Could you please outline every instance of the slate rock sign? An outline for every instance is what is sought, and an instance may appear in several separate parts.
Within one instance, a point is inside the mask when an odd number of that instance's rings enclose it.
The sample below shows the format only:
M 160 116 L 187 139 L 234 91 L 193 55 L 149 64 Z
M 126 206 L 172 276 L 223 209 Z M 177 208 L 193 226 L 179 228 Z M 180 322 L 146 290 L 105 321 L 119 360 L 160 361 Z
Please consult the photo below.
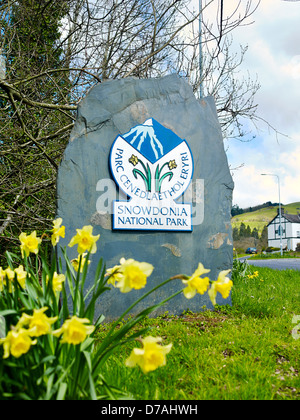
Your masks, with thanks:
M 170 277 L 180 274 L 192 275 L 200 262 L 212 271 L 208 274 L 211 279 L 217 279 L 218 273 L 232 267 L 232 235 L 230 219 L 233 184 L 223 144 L 222 135 L 213 98 L 209 97 L 199 101 L 195 98 L 190 85 L 175 75 L 159 79 L 138 80 L 132 78 L 106 82 L 93 88 L 79 106 L 76 123 L 59 169 L 57 184 L 57 217 L 62 217 L 66 228 L 66 237 L 60 244 L 67 245 L 77 229 L 87 225 L 94 226 L 94 235 L 100 234 L 97 253 L 92 256 L 89 268 L 91 286 L 99 258 L 103 257 L 108 268 L 117 265 L 122 257 L 152 264 L 155 268 L 144 289 L 124 294 L 115 288 L 100 297 L 97 306 L 98 314 L 103 313 L 108 321 L 120 315 L 144 293 Z M 204 306 L 213 308 L 207 294 L 188 300 L 181 294 L 159 309 L 158 313 L 180 314 L 187 309 L 197 312 Z M 138 305 L 134 313 L 159 302 L 183 287 L 181 281 L 177 280 L 160 289 Z M 77 258 L 75 247 L 67 249 L 70 258 Z M 217 304 L 231 303 L 229 297 L 226 301 L 218 294 Z

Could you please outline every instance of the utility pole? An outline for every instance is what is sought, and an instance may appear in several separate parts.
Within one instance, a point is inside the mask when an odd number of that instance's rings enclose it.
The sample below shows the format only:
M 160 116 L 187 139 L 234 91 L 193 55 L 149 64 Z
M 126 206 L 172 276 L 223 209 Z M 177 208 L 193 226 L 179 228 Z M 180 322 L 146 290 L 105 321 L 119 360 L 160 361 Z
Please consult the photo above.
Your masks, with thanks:
M 281 216 L 282 216 L 281 206 L 280 189 L 280 179 L 278 175 L 274 174 L 262 174 L 260 175 L 267 176 L 273 176 L 277 177 L 278 184 L 279 202 L 279 219 L 280 227 L 279 225 L 280 235 L 280 251 L 281 257 L 283 254 L 283 250 L 282 237 L 283 231 L 282 224 L 282 220 Z

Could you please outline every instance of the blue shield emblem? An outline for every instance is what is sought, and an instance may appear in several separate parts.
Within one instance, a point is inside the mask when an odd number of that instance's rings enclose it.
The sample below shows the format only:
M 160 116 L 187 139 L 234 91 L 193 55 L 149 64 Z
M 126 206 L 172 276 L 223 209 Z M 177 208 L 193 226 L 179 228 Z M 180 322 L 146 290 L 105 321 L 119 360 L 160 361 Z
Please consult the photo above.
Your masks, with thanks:
M 115 140 L 111 149 L 110 158 L 110 168 L 116 184 L 131 198 L 129 202 L 115 202 L 113 212 L 113 229 L 156 230 L 192 231 L 191 212 L 191 204 L 179 204 L 175 202 L 187 189 L 193 176 L 193 160 L 191 151 L 186 141 L 182 139 L 171 130 L 163 126 L 154 119 L 148 119 L 144 124 L 136 126 L 127 133 L 118 136 Z

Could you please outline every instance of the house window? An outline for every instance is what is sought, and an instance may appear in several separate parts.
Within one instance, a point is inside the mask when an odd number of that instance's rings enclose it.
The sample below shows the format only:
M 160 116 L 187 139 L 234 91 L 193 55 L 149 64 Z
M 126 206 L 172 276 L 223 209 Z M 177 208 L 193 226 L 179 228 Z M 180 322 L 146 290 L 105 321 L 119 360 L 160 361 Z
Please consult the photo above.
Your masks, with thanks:
M 300 238 L 300 231 L 297 231 L 297 238 Z

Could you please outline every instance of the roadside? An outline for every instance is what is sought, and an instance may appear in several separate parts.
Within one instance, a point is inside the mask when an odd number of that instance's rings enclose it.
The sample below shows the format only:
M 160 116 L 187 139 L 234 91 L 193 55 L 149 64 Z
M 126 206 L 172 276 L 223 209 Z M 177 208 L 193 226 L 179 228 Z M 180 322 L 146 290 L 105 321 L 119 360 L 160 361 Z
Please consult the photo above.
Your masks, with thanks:
M 251 256 L 244 256 L 237 259 L 239 259 L 239 260 L 243 262 L 243 261 L 247 260 L 248 264 L 259 267 L 265 267 L 277 270 L 284 270 L 289 269 L 296 270 L 300 270 L 300 258 L 290 258 L 268 259 L 252 259 Z

